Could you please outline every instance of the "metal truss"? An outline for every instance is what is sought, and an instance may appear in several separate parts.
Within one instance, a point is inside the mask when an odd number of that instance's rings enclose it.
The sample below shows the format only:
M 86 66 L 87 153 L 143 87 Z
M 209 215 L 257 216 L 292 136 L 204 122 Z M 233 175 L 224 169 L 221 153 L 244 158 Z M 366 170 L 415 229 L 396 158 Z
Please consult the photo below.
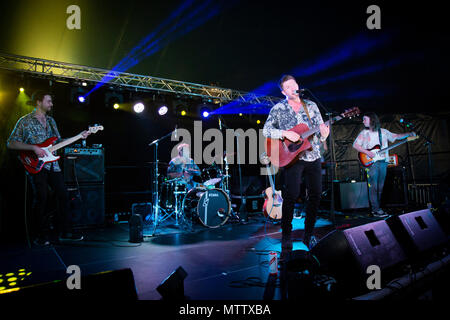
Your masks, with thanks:
M 217 87 L 160 78 L 150 76 L 140 75 L 72 64 L 29 57 L 0 53 L 0 68 L 20 72 L 30 73 L 36 76 L 47 77 L 56 79 L 61 78 L 100 83 L 107 79 L 111 79 L 106 83 L 110 86 L 114 86 L 145 91 L 159 91 L 210 99 L 217 103 L 225 104 L 233 101 L 245 104 L 251 105 L 272 106 L 281 100 L 280 98 L 268 96 L 258 95 L 251 93 Z

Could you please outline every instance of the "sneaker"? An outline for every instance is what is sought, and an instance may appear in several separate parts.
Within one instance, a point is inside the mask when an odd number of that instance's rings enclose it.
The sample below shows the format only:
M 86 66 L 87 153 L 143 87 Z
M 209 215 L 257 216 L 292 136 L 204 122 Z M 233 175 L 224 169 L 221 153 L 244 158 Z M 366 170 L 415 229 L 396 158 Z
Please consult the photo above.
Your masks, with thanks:
M 65 233 L 59 237 L 59 240 L 62 241 L 79 241 L 83 240 L 83 236 L 79 234 L 67 233 Z
M 372 213 L 372 214 L 374 217 L 383 218 L 388 216 L 388 214 L 387 214 L 381 209 L 377 210 L 379 211 L 373 212 Z

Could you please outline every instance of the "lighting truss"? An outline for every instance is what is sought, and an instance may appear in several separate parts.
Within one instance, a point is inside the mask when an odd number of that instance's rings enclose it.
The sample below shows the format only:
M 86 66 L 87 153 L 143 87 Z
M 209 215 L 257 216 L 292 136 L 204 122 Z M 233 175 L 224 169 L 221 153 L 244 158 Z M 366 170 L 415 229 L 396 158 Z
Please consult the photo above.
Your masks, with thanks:
M 280 98 L 255 94 L 236 90 L 198 84 L 187 82 L 134 74 L 84 66 L 42 59 L 9 54 L 0 53 L 0 68 L 15 71 L 29 73 L 39 77 L 43 77 L 73 79 L 80 81 L 86 81 L 98 83 L 102 82 L 105 77 L 113 78 L 106 83 L 110 86 L 115 86 L 143 91 L 158 91 L 205 98 L 210 99 L 216 103 L 228 103 L 232 101 L 240 102 L 245 104 L 271 106 L 282 100 Z

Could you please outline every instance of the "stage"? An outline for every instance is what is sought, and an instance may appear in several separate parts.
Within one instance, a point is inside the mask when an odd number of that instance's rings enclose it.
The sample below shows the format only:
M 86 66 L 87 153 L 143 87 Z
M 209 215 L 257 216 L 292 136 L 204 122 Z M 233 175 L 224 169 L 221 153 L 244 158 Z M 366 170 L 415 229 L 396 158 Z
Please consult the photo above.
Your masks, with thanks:
M 273 293 L 268 296 L 266 286 L 268 282 L 269 272 L 268 256 L 270 251 L 276 251 L 280 258 L 281 244 L 281 232 L 280 225 L 266 220 L 263 215 L 252 215 L 247 223 L 230 222 L 218 228 L 211 229 L 195 224 L 193 233 L 173 225 L 174 221 L 169 220 L 163 225 L 157 227 L 154 237 L 146 236 L 154 231 L 151 224 L 144 229 L 144 241 L 140 243 L 129 243 L 129 229 L 127 223 L 116 224 L 94 229 L 83 230 L 84 240 L 77 242 L 56 244 L 45 247 L 38 247 L 33 244 L 30 249 L 26 243 L 20 244 L 2 245 L 1 252 L 0 274 L 17 273 L 22 269 L 31 274 L 16 282 L 19 287 L 68 278 L 67 267 L 71 265 L 79 265 L 82 276 L 125 268 L 130 268 L 133 272 L 138 298 L 146 300 L 159 300 L 162 296 L 155 290 L 158 285 L 180 266 L 188 273 L 184 283 L 185 295 L 192 300 L 259 300 L 263 299 L 280 300 L 279 284 Z M 355 215 L 336 215 L 337 226 L 358 225 L 377 220 L 361 214 Z M 308 250 L 302 241 L 304 219 L 293 219 L 293 250 Z M 319 239 L 334 229 L 326 213 L 322 212 L 316 224 L 316 234 Z

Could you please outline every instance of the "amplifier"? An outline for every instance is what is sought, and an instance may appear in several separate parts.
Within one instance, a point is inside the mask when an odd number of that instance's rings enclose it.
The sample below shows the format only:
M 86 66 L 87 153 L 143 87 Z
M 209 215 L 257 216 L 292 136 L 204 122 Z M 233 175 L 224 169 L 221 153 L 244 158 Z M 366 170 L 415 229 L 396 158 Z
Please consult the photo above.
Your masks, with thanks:
M 64 180 L 66 184 L 77 183 L 104 183 L 104 148 L 64 148 Z

